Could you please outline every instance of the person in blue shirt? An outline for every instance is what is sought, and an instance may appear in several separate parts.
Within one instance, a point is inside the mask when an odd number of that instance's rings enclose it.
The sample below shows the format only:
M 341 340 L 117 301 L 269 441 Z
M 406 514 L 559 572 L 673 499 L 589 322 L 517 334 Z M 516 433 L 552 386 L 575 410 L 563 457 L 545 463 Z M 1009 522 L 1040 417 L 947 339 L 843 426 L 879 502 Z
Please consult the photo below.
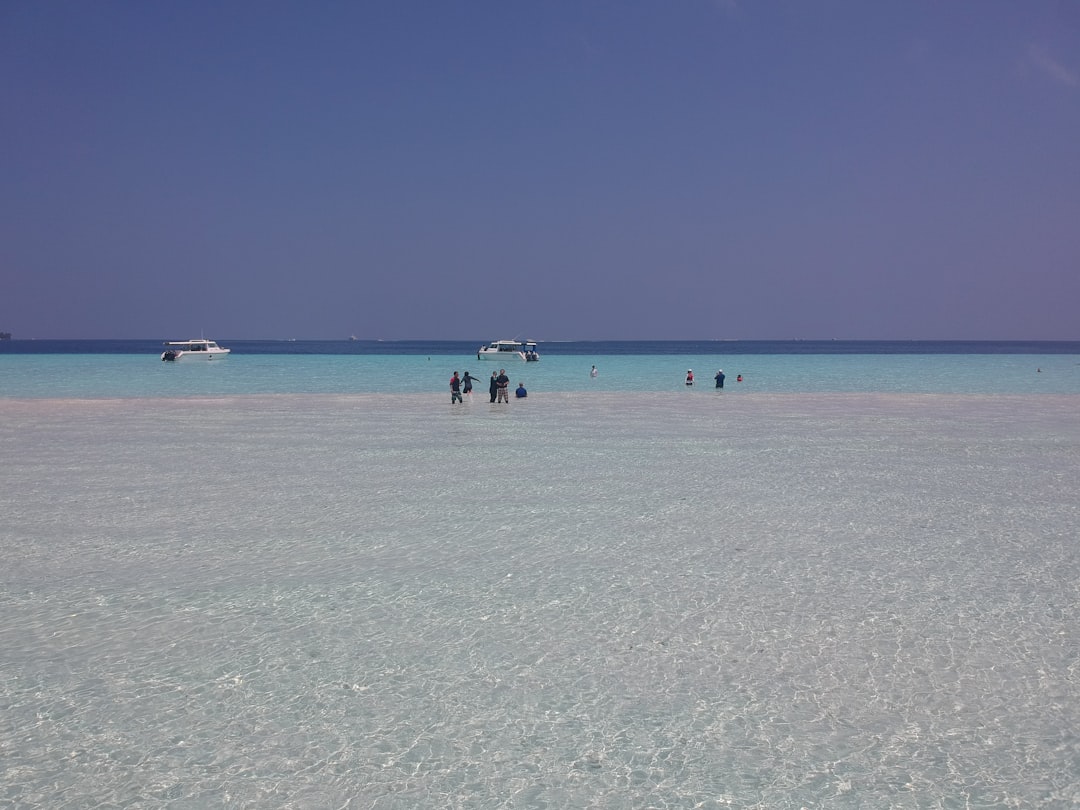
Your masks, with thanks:
M 519 382 L 519 386 L 516 390 L 516 398 L 523 398 L 527 397 L 527 391 L 524 386 L 523 382 Z
M 724 385 L 725 375 L 721 368 L 715 376 L 716 386 L 717 389 L 723 389 Z

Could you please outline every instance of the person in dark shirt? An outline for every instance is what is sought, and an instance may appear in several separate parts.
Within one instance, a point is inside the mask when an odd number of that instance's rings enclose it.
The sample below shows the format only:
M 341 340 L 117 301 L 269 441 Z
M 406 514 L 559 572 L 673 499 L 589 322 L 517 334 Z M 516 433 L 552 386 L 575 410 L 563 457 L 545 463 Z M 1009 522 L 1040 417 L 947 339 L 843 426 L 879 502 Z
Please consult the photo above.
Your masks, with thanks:
M 468 371 L 465 372 L 462 378 L 463 392 L 466 395 L 471 395 L 473 388 L 473 383 L 476 378 L 472 377 Z
M 500 369 L 500 372 L 497 378 L 497 402 L 509 403 L 508 393 L 509 379 L 505 372 L 505 369 Z
M 497 373 L 493 371 L 491 377 L 489 386 L 490 402 L 495 404 L 498 390 Z
M 715 376 L 716 386 L 717 389 L 723 389 L 724 385 L 725 375 L 721 368 Z
M 452 396 L 452 404 L 463 402 L 461 390 L 461 381 L 458 376 L 458 372 L 454 371 L 449 383 Z
M 516 390 L 516 398 L 523 398 L 527 397 L 527 391 L 524 386 L 523 382 L 519 382 L 519 386 Z

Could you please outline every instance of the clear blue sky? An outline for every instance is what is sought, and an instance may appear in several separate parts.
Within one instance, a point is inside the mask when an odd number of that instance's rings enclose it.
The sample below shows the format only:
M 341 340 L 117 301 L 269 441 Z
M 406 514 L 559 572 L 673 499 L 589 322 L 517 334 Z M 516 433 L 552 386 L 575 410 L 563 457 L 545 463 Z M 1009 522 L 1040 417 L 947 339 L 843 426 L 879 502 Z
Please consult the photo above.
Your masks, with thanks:
M 705 339 L 709 338 L 1080 339 L 1080 3 L 1069 0 L 938 2 L 687 0 L 255 2 L 68 2 L 8 0 L 0 8 L 0 328 L 25 338 L 366 338 Z

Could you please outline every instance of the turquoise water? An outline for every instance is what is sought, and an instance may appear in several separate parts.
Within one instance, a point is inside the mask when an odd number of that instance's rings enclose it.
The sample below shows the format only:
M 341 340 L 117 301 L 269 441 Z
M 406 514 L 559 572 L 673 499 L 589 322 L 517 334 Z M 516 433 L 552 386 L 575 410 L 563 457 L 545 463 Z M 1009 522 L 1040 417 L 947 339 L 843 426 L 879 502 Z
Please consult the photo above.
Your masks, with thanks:
M 523 381 L 532 394 L 559 392 L 654 392 L 684 390 L 685 370 L 693 368 L 697 380 L 693 393 L 713 393 L 713 375 L 722 367 L 727 375 L 725 393 L 781 393 L 894 392 L 925 393 L 1080 393 L 1080 355 L 950 354 L 739 355 L 730 357 L 714 354 L 561 356 L 550 350 L 539 363 L 517 362 L 506 369 L 514 384 Z M 448 396 L 448 379 L 454 370 L 470 372 L 485 382 L 496 364 L 476 361 L 475 355 L 448 356 L 388 355 L 383 356 L 234 354 L 222 363 L 163 363 L 154 355 L 0 355 L 0 396 L 42 398 L 174 397 L 280 393 L 429 393 Z M 597 364 L 600 376 L 590 379 L 589 369 Z
M 347 810 L 639 808 L 1041 808 L 1080 807 L 1080 506 L 1080 368 L 1077 355 L 559 355 L 508 370 L 533 392 L 527 400 L 492 406 L 483 389 L 464 405 L 450 405 L 449 372 L 491 373 L 467 356 L 238 355 L 212 364 L 174 364 L 130 354 L 0 356 L 0 804 L 12 808 L 343 808 Z M 718 394 L 710 377 L 722 364 L 729 382 Z M 689 366 L 700 381 L 691 391 L 682 382 Z

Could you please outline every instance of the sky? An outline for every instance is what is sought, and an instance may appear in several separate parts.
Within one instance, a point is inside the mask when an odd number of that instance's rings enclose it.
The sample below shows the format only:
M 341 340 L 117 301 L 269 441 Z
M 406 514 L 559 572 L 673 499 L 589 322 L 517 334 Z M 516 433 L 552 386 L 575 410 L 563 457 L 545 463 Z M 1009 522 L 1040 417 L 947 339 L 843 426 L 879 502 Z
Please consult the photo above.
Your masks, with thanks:
M 785 339 L 1080 340 L 1080 3 L 1073 0 L 896 0 L 585 0 L 137 1 L 9 0 L 0 5 L 0 325 L 17 338 L 416 339 Z

